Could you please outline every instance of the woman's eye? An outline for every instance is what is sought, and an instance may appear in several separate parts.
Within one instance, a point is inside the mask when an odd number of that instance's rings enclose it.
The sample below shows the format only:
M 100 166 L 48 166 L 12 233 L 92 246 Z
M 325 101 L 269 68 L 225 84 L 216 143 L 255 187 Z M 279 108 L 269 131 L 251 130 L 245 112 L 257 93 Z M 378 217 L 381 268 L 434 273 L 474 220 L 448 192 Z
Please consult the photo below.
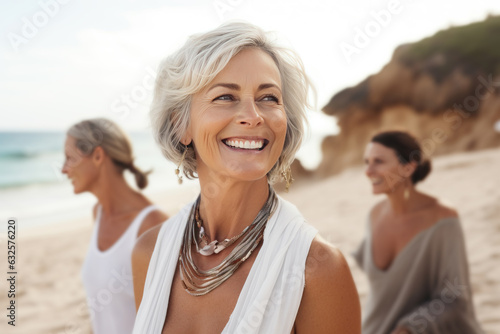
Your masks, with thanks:
M 225 101 L 230 101 L 234 100 L 234 97 L 231 95 L 224 95 L 220 96 L 214 99 L 214 101 L 218 100 Z
M 278 103 L 279 101 L 279 100 L 276 96 L 272 95 L 266 95 L 263 99 L 263 100 L 268 101 L 273 101 Z

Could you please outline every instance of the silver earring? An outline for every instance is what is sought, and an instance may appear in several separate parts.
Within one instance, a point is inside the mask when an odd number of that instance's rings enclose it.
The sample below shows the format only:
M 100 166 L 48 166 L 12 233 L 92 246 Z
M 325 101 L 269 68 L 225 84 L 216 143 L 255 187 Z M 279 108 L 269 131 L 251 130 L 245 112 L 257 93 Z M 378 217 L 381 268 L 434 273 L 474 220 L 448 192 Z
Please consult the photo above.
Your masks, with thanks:
M 285 182 L 285 190 L 288 194 L 289 189 L 291 185 L 294 180 L 292 176 L 291 168 L 289 165 L 288 167 L 283 170 L 282 169 L 281 175 Z
M 175 173 L 178 179 L 178 183 L 181 184 L 183 183 L 183 178 L 181 174 L 180 173 L 180 167 L 184 161 L 188 148 L 189 147 L 185 146 L 185 149 L 182 155 L 181 160 L 178 166 L 175 170 Z

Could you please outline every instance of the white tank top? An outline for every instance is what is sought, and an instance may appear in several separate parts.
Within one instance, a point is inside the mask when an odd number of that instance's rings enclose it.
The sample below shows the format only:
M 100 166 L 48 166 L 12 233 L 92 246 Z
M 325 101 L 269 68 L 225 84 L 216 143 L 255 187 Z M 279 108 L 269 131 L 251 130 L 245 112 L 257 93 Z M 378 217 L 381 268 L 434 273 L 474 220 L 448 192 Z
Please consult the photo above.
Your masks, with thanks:
M 87 295 L 87 301 L 94 334 L 126 334 L 131 333 L 134 326 L 135 314 L 135 303 L 133 287 L 131 259 L 132 251 L 136 241 L 138 231 L 144 218 L 152 211 L 156 210 L 157 206 L 151 205 L 143 209 L 136 217 L 119 239 L 108 249 L 104 251 L 99 250 L 97 241 L 102 209 L 99 204 L 95 224 L 87 254 L 81 272 L 83 282 Z
M 289 334 L 292 330 L 302 297 L 305 281 L 305 265 L 311 243 L 318 231 L 306 222 L 296 207 L 278 196 L 279 202 L 277 210 L 268 222 L 264 232 L 263 244 L 248 275 L 229 320 L 221 334 L 253 334 L 257 333 L 268 334 Z M 160 229 L 148 269 L 142 301 L 136 319 L 133 334 L 161 334 L 167 312 L 172 281 L 176 269 L 181 245 L 192 203 L 190 203 L 177 214 L 164 223 Z

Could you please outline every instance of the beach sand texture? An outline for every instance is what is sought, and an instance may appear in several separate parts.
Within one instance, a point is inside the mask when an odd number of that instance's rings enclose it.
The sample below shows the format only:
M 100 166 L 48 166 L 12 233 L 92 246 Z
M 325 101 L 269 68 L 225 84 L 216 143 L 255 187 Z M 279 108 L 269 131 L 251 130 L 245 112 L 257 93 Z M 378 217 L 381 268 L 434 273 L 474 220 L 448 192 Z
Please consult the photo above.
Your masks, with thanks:
M 85 295 L 80 277 L 80 270 L 87 249 L 92 227 L 89 207 L 89 215 L 80 219 L 62 224 L 19 230 L 17 261 L 18 278 L 16 299 L 17 315 L 15 328 L 7 325 L 6 310 L 8 300 L 6 280 L 2 278 L 0 286 L 0 303 L 2 310 L 1 333 L 51 334 L 68 333 L 90 333 L 89 313 L 85 301 Z M 433 172 L 418 188 L 445 200 L 458 209 L 465 234 L 469 259 L 472 285 L 477 316 L 487 333 L 500 333 L 500 179 L 498 172 L 500 165 L 500 148 L 469 153 L 463 153 L 438 157 L 433 160 Z M 318 228 L 323 237 L 341 249 L 349 261 L 362 303 L 365 299 L 369 288 L 366 279 L 349 254 L 355 249 L 363 237 L 367 215 L 371 206 L 384 197 L 371 195 L 370 186 L 363 173 L 363 166 L 351 168 L 336 176 L 320 181 L 300 181 L 293 185 L 290 193 L 281 195 L 297 206 L 309 222 Z M 197 190 L 191 186 L 178 193 L 165 193 L 152 199 L 172 215 L 183 205 L 196 196 Z M 2 233 L 1 248 L 5 250 L 6 238 Z

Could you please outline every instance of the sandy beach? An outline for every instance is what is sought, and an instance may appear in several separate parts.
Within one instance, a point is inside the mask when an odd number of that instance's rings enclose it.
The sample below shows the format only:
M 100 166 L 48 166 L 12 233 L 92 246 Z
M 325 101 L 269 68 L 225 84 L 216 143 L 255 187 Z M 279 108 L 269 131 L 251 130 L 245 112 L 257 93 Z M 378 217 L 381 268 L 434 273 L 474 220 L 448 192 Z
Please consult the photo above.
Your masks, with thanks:
M 80 269 L 87 249 L 92 227 L 90 209 L 87 216 L 60 224 L 18 230 L 18 242 L 17 265 L 18 275 L 16 301 L 17 307 L 16 328 L 8 326 L 6 321 L 7 289 L 5 278 L 0 285 L 0 304 L 3 311 L 0 333 L 53 334 L 91 332 L 84 292 L 80 277 Z M 500 148 L 469 153 L 463 153 L 439 157 L 433 160 L 433 172 L 418 188 L 446 201 L 459 210 L 466 239 L 477 317 L 488 334 L 500 333 L 500 238 L 500 178 L 498 174 L 500 163 Z M 363 173 L 363 166 L 351 168 L 338 175 L 319 181 L 299 181 L 294 184 L 290 192 L 282 196 L 296 205 L 311 224 L 318 228 L 323 237 L 341 249 L 349 261 L 362 303 L 365 299 L 369 288 L 366 279 L 349 254 L 354 250 L 363 237 L 367 215 L 371 206 L 384 197 L 371 195 L 371 188 Z M 198 189 L 190 185 L 178 193 L 165 193 L 151 198 L 169 214 L 175 214 L 180 207 L 196 196 Z M 2 250 L 6 247 L 5 234 L 1 234 Z

